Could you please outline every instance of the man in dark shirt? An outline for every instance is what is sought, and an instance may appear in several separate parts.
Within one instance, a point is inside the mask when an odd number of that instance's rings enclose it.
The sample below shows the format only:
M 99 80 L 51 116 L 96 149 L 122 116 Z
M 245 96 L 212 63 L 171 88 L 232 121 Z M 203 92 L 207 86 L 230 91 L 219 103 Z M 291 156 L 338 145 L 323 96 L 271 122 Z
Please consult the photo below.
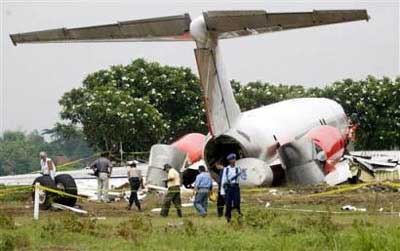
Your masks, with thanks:
M 217 211 L 218 217 L 222 217 L 223 216 L 225 201 L 224 197 L 221 194 L 221 182 L 224 166 L 220 163 L 219 162 L 214 165 L 216 166 L 218 173 L 218 181 L 217 179 L 218 187 L 217 205 Z
M 90 166 L 95 172 L 95 175 L 97 172 L 98 192 L 97 190 L 98 200 L 100 201 L 109 202 L 108 194 L 109 184 L 109 179 L 111 175 L 112 171 L 112 165 L 111 161 L 107 158 L 108 154 L 109 153 L 102 153 L 100 158 L 99 158 L 93 162 Z

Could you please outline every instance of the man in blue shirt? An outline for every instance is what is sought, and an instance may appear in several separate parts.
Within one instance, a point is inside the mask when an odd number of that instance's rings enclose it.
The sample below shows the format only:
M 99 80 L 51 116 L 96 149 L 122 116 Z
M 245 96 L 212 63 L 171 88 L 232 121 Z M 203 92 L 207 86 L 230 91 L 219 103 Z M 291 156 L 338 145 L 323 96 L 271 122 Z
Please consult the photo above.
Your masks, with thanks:
M 206 170 L 205 166 L 201 165 L 200 167 L 199 165 L 199 173 L 196 178 L 194 186 L 195 188 L 196 193 L 194 202 L 194 206 L 198 212 L 200 216 L 204 217 L 207 215 L 208 201 L 208 195 L 212 188 L 212 179 L 210 175 Z
M 223 169 L 223 173 L 221 182 L 222 186 L 221 190 L 221 194 L 225 196 L 226 208 L 225 217 L 229 223 L 231 219 L 231 213 L 232 209 L 236 209 L 240 215 L 241 214 L 240 205 L 240 194 L 239 179 L 247 180 L 247 176 L 245 170 L 236 165 L 236 154 L 232 153 L 227 156 L 227 158 L 229 165 Z

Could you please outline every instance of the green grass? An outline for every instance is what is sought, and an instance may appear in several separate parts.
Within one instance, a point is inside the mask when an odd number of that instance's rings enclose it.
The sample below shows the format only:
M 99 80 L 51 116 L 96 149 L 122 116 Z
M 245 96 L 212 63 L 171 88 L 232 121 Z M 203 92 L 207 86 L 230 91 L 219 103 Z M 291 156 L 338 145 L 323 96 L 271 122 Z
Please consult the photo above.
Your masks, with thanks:
M 3 215 L 0 219 L 0 250 L 169 250 L 242 250 L 399 250 L 400 244 L 400 236 L 399 217 L 358 214 L 335 215 L 327 214 L 309 214 L 278 212 L 266 209 L 253 209 L 245 210 L 243 218 L 236 216 L 230 224 L 214 216 L 203 218 L 196 217 L 192 214 L 181 219 L 172 216 L 166 219 L 159 216 L 133 213 L 131 216 L 109 217 L 105 220 L 94 220 L 88 217 L 79 217 L 75 215 L 64 213 L 57 213 L 45 214 L 40 221 L 36 222 L 29 217 L 19 217 L 13 218 Z
M 170 217 L 162 219 L 158 214 L 130 212 L 124 211 L 125 203 L 100 204 L 91 202 L 80 202 L 83 207 L 93 215 L 85 217 L 58 211 L 41 211 L 40 221 L 32 221 L 31 203 L 29 199 L 29 190 L 24 196 L 9 197 L 10 201 L 0 202 L 0 251 L 7 250 L 148 250 L 172 251 L 171 250 L 317 250 L 400 250 L 400 217 L 396 215 L 386 215 L 374 213 L 378 207 L 384 207 L 386 212 L 399 211 L 400 205 L 397 201 L 399 194 L 392 192 L 381 193 L 367 192 L 361 194 L 356 192 L 329 198 L 322 198 L 310 200 L 295 200 L 291 197 L 280 197 L 269 195 L 264 191 L 259 193 L 243 193 L 243 218 L 235 214 L 231 224 L 215 216 L 215 206 L 211 205 L 209 217 L 204 218 L 198 217 L 193 208 L 185 208 L 182 220 L 176 217 L 175 210 L 171 208 Z M 266 201 L 272 202 L 273 207 L 324 210 L 328 213 L 309 213 L 268 209 L 264 207 Z M 368 213 L 347 213 L 335 214 L 344 203 L 368 208 Z M 144 208 L 152 208 L 159 203 L 159 197 L 149 197 L 144 204 Z M 95 220 L 94 215 L 106 216 L 106 220 Z

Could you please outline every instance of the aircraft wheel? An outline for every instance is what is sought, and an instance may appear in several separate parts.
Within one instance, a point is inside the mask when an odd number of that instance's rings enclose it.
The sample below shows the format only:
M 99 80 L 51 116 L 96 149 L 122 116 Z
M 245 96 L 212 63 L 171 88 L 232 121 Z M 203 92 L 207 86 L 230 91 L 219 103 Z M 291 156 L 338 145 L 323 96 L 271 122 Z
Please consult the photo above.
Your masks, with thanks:
M 43 210 L 45 210 L 49 209 L 56 196 L 55 195 L 54 193 L 47 191 L 43 190 L 39 190 L 39 208 Z M 56 185 L 52 178 L 49 176 L 42 176 L 38 177 L 34 180 L 33 185 L 37 183 L 44 187 L 47 187 L 52 189 L 56 189 Z M 34 202 L 35 196 L 35 192 L 33 189 L 32 195 L 32 199 Z
M 68 174 L 60 174 L 55 177 L 55 184 L 57 189 L 66 193 L 74 195 L 77 195 L 77 186 L 72 176 Z M 56 198 L 55 202 L 68 206 L 74 206 L 77 200 L 77 198 L 66 196 L 58 195 Z

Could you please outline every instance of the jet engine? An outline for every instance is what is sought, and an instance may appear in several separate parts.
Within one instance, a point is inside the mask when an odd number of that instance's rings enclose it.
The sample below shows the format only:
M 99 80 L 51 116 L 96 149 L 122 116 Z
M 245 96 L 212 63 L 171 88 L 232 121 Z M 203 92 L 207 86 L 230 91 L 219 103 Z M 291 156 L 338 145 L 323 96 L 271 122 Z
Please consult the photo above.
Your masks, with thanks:
M 311 129 L 308 133 L 299 139 L 285 144 L 280 147 L 278 151 L 282 164 L 286 170 L 287 178 L 289 182 L 296 184 L 307 185 L 320 183 L 325 181 L 325 175 L 331 172 L 335 169 L 335 163 L 341 158 L 344 153 L 345 145 L 345 140 L 340 132 L 337 128 L 327 125 L 322 126 Z
M 180 172 L 183 167 L 188 163 L 193 163 L 200 160 L 202 157 L 202 152 L 204 145 L 205 139 L 205 135 L 198 133 L 191 133 L 182 137 L 176 141 L 169 145 L 163 144 L 157 144 L 152 146 L 150 151 L 149 164 L 147 175 L 147 185 L 162 187 L 166 186 L 165 182 L 166 174 L 163 169 L 165 164 L 169 164 Z M 194 176 L 195 178 L 198 172 L 196 171 Z M 190 179 L 191 177 L 194 175 L 190 175 Z

